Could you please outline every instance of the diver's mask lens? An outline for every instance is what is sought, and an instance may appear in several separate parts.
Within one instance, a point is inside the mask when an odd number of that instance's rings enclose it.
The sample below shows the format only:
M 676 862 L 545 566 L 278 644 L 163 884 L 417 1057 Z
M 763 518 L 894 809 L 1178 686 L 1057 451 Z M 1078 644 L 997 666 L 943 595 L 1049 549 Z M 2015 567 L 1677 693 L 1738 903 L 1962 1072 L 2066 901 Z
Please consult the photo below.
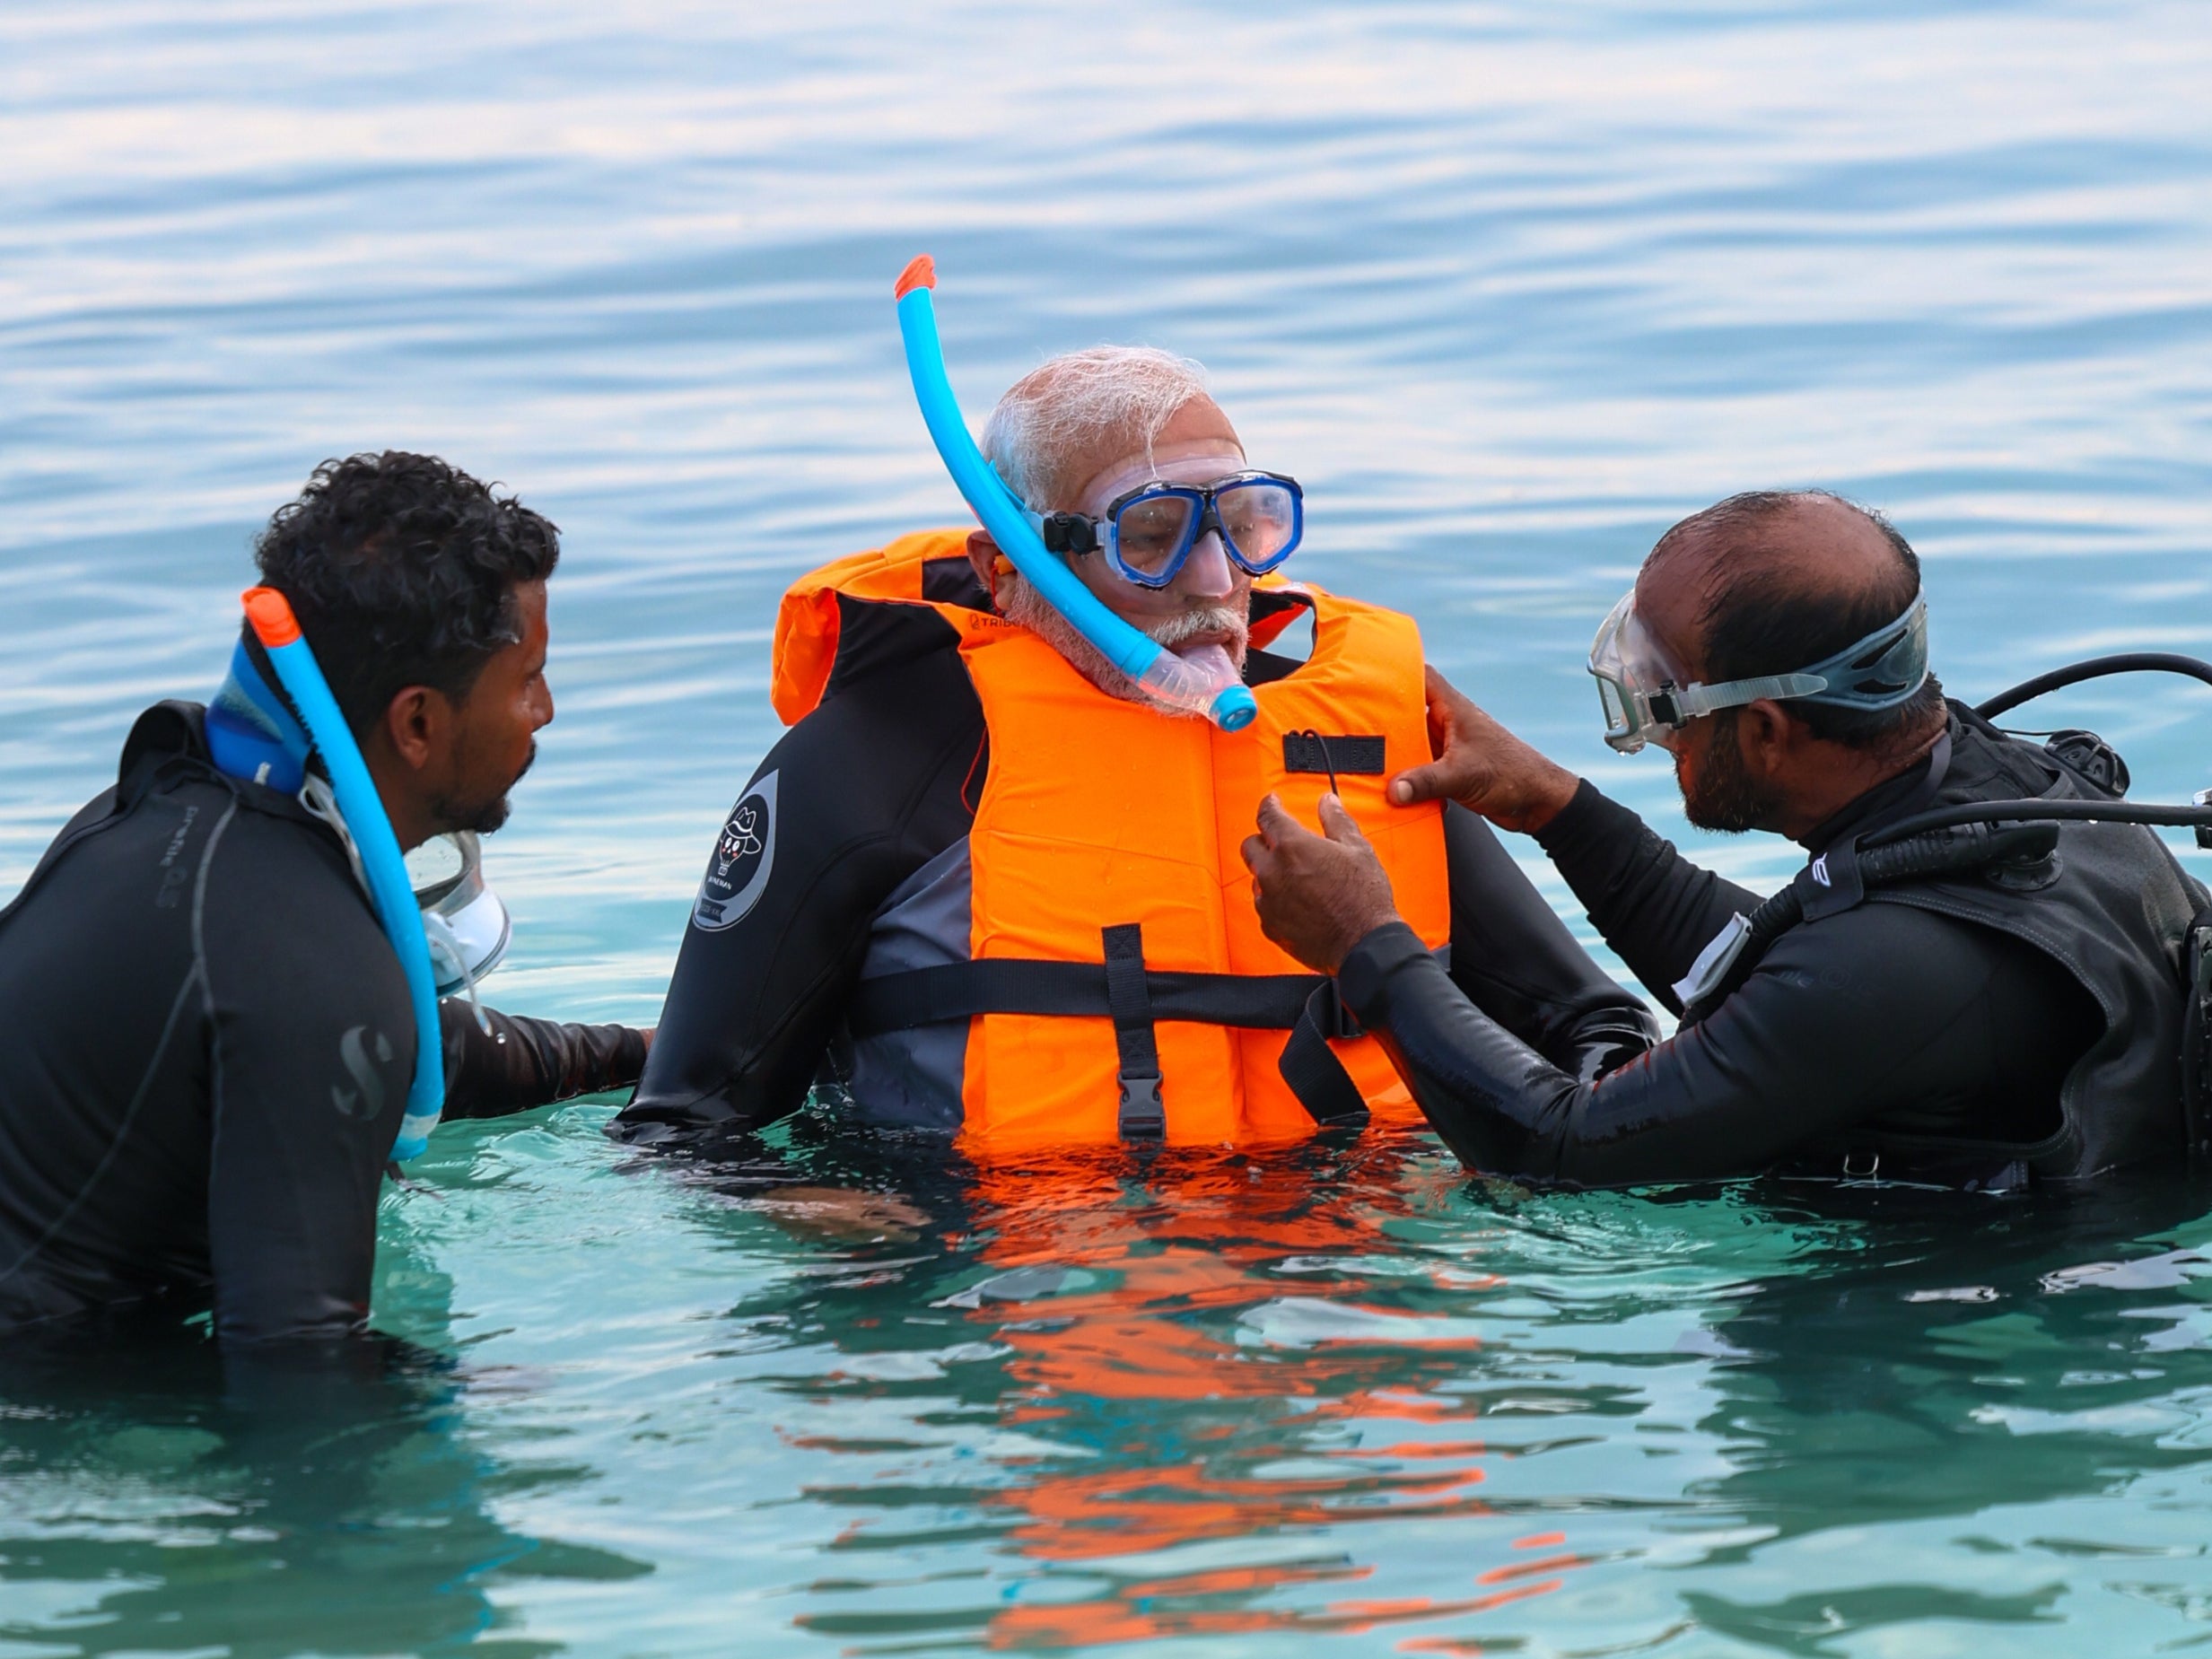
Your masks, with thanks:
M 424 912 L 437 993 L 442 997 L 462 990 L 496 968 L 511 941 L 511 923 L 505 906 L 483 879 L 480 840 L 475 833 L 464 831 L 434 836 L 407 855 L 406 863 L 417 904 Z
M 1302 491 L 1294 480 L 1277 475 L 1249 471 L 1207 486 L 1162 484 L 1146 486 L 1117 500 L 1109 509 L 1106 549 L 1117 573 L 1141 586 L 1158 588 L 1173 581 L 1207 530 L 1218 531 L 1228 556 L 1249 574 L 1259 575 L 1275 568 L 1290 556 L 1302 537 Z
M 1647 642 L 1633 609 L 1633 591 L 1616 603 L 1597 633 L 1587 665 L 1597 685 L 1605 722 L 1604 742 L 1619 753 L 1636 754 L 1651 739 L 1666 744 L 1672 736 L 1672 728 L 1662 728 L 1653 720 L 1647 687 L 1640 681 L 1640 672 L 1656 666 L 1640 660 L 1649 654 L 1639 649 Z
M 1137 586 L 1156 589 L 1172 583 L 1205 533 L 1218 532 L 1227 556 L 1248 574 L 1262 575 L 1278 567 L 1295 551 L 1302 537 L 1302 490 L 1294 479 L 1269 472 L 1243 472 L 1207 485 L 1159 483 L 1145 485 L 1114 501 L 1103 520 L 1067 512 L 1036 517 L 1048 550 L 1080 554 L 1103 550 L 1116 574 Z

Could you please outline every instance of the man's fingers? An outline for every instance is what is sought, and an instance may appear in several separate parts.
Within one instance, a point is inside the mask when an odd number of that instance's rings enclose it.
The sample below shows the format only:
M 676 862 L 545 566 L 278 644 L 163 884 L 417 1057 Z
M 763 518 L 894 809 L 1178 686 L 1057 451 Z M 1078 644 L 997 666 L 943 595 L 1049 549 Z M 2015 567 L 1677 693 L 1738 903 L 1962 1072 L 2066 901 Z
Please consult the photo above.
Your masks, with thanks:
M 1302 828 L 1284 808 L 1278 794 L 1271 792 L 1261 801 L 1256 816 L 1261 836 L 1272 849 L 1288 834 L 1303 833 Z
M 1246 838 L 1240 844 L 1239 852 L 1247 868 L 1252 870 L 1256 878 L 1261 875 L 1261 861 L 1269 855 L 1271 850 L 1263 836 L 1256 834 Z
M 1410 769 L 1392 779 L 1388 786 L 1388 797 L 1395 805 L 1409 806 L 1421 801 L 1447 798 L 1450 792 L 1446 784 L 1444 765 L 1440 763 L 1432 763 Z
M 1359 825 L 1343 806 L 1340 798 L 1333 792 L 1325 792 L 1319 799 L 1317 816 L 1326 836 L 1333 842 L 1358 846 L 1366 846 L 1366 839 Z

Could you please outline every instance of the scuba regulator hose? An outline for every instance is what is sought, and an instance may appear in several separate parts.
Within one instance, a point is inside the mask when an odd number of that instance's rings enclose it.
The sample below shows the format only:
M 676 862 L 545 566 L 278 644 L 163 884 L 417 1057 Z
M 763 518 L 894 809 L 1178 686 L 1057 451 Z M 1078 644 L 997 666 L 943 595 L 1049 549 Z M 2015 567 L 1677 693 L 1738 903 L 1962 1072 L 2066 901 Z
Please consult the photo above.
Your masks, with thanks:
M 1223 731 L 1237 731 L 1251 723 L 1256 713 L 1256 699 L 1240 679 L 1202 671 L 1113 613 L 1045 546 L 1014 495 L 982 454 L 968 432 L 949 380 L 933 310 L 934 265 L 929 255 L 911 260 L 894 288 L 905 357 L 916 399 L 935 446 L 952 479 L 986 530 L 1022 577 L 1117 668 L 1161 703 L 1209 719 Z
M 441 1115 L 445 1091 L 438 1001 L 424 922 L 395 834 L 362 755 L 286 598 L 273 588 L 256 587 L 242 596 L 249 622 L 326 768 L 333 796 L 352 839 L 372 902 L 406 976 L 417 1028 L 415 1065 L 391 1157 L 401 1162 L 419 1155 Z

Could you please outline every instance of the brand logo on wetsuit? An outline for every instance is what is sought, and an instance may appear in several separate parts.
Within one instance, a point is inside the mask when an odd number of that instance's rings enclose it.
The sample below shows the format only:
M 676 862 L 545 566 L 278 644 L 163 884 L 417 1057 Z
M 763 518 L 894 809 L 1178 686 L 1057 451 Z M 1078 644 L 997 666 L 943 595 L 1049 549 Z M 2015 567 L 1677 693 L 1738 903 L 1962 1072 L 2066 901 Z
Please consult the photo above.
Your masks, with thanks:
M 1810 867 L 1810 871 L 1814 880 L 1819 885 L 1824 887 L 1832 887 L 1832 884 L 1827 867 L 1826 855 L 1823 854 L 1813 861 Z
M 376 1062 L 389 1063 L 394 1053 L 390 1042 L 381 1032 L 369 1034 L 366 1026 L 357 1026 L 346 1030 L 340 1043 L 340 1061 L 358 1087 L 350 1090 L 333 1084 L 330 1093 L 335 1106 L 341 1115 L 372 1120 L 380 1114 L 385 1103 L 383 1084 L 369 1057 L 370 1043 L 364 1042 L 364 1035 L 372 1036 Z
M 774 854 L 774 813 L 779 773 L 771 773 L 753 784 L 734 807 L 722 827 L 695 905 L 693 924 L 704 930 L 719 930 L 734 924 L 753 908 L 768 882 Z

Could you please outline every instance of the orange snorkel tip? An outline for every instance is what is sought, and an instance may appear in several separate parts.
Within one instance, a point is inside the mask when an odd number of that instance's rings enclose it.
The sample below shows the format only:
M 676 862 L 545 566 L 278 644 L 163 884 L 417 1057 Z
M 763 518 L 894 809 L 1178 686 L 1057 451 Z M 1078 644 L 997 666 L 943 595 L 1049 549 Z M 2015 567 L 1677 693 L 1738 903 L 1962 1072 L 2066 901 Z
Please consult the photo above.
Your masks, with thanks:
M 916 287 L 934 289 L 936 277 L 932 257 L 925 253 L 916 256 L 905 266 L 895 285 L 895 299 L 902 299 Z
M 266 586 L 257 586 L 247 590 L 240 596 L 249 623 L 264 648 L 273 650 L 298 641 L 302 632 L 286 598 L 279 591 Z

